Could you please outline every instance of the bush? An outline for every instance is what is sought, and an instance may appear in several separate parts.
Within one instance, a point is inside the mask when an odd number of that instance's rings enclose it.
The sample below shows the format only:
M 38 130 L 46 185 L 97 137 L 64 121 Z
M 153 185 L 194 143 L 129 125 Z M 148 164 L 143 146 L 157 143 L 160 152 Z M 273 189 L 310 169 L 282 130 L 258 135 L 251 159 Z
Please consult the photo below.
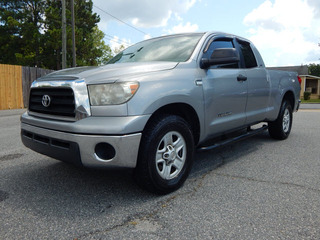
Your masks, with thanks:
M 304 100 L 309 100 L 310 98 L 311 92 L 304 92 Z

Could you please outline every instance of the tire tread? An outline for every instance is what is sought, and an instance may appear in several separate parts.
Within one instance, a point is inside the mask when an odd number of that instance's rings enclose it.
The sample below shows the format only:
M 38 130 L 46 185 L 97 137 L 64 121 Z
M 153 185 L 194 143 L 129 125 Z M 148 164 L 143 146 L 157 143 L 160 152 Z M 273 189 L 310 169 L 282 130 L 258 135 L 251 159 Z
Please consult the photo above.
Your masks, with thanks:
M 154 161 L 154 159 L 150 159 L 150 156 L 148 156 L 152 148 L 153 142 L 159 133 L 166 127 L 170 128 L 171 127 L 179 125 L 179 127 L 184 129 L 188 134 L 189 142 L 190 140 L 193 148 L 187 150 L 191 155 L 193 160 L 194 149 L 194 145 L 192 133 L 191 129 L 189 125 L 184 119 L 179 116 L 166 114 L 162 114 L 154 117 L 147 125 L 143 133 L 141 141 L 140 146 L 137 165 L 134 171 L 134 178 L 137 184 L 144 189 L 150 192 L 158 194 L 166 194 L 176 190 L 183 184 L 189 174 L 192 164 L 192 160 L 187 161 L 187 159 L 185 164 L 188 164 L 187 168 L 177 183 L 169 186 L 162 186 L 158 182 L 156 178 L 152 173 L 152 166 L 151 161 Z
M 273 138 L 279 140 L 283 140 L 287 138 L 289 136 L 291 129 L 293 117 L 292 119 L 292 108 L 290 104 L 287 100 L 284 100 L 281 106 L 279 114 L 276 120 L 268 123 L 268 127 L 269 135 Z M 283 130 L 282 121 L 283 123 L 283 117 L 284 113 L 287 107 L 290 113 L 290 128 L 288 132 L 286 134 Z

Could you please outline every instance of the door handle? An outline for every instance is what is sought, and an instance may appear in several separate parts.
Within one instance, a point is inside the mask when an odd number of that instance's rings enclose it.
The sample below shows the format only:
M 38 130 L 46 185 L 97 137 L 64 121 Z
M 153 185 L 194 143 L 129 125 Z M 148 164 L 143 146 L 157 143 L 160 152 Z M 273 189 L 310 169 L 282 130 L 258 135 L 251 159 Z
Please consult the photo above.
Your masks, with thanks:
M 203 79 L 196 79 L 195 82 L 196 86 L 202 86 L 203 85 L 202 80 Z
M 241 73 L 237 78 L 237 81 L 246 81 L 247 79 L 247 77 L 242 75 Z

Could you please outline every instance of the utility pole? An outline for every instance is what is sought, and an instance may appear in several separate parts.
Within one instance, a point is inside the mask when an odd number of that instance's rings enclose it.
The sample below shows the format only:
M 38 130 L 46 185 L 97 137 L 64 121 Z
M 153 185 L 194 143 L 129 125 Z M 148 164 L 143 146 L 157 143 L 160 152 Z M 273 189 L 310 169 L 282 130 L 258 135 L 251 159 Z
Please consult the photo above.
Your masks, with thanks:
M 71 0 L 71 14 L 72 30 L 72 59 L 73 57 L 72 67 L 76 67 L 76 51 L 75 34 L 75 21 L 74 4 L 74 0 Z
M 66 56 L 67 52 L 66 47 L 67 43 L 66 34 L 66 4 L 65 0 L 61 0 L 62 2 L 62 69 L 65 69 L 67 64 L 66 63 Z

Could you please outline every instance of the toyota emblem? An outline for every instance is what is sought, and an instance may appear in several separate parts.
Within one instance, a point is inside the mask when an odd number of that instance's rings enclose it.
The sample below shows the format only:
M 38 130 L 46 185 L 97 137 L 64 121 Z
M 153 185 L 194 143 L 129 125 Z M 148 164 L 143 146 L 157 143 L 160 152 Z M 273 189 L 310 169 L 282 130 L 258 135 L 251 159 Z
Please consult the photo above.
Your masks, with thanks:
M 42 105 L 45 107 L 49 107 L 51 102 L 51 99 L 49 95 L 43 95 L 42 100 Z

